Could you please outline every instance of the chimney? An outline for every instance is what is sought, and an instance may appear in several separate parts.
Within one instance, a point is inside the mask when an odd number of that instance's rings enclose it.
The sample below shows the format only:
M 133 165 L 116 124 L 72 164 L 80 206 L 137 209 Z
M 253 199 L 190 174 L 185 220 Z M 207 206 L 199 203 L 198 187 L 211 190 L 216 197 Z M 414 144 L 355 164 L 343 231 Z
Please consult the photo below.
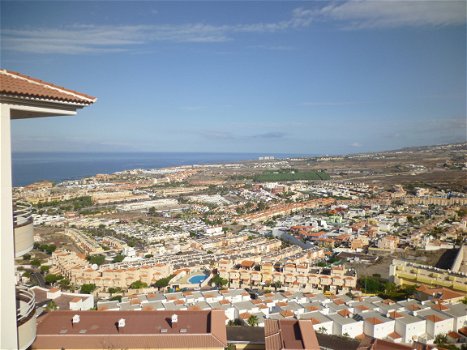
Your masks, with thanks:
M 122 318 L 118 320 L 117 329 L 120 334 L 120 330 L 124 330 L 123 329 L 125 326 L 126 325 L 125 320 L 126 319 Z
M 171 324 L 172 328 L 176 328 L 178 321 L 178 316 L 177 314 L 173 314 L 171 317 Z
M 72 319 L 72 326 L 73 328 L 74 324 L 76 324 L 80 322 L 80 315 L 76 314 L 75 314 Z

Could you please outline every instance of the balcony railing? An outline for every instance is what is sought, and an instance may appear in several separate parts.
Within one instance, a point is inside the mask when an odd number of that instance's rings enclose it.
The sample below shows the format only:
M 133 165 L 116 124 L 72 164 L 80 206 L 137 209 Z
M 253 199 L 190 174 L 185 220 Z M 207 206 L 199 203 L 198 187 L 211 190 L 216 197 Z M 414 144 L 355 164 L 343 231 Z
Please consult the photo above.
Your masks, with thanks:
M 32 211 L 32 207 L 27 203 L 19 201 L 14 201 L 13 206 L 13 221 L 14 225 L 15 245 L 15 256 L 20 257 L 28 252 L 33 249 L 34 241 L 33 224 Z
M 17 287 L 16 290 L 17 319 L 19 346 L 20 349 L 26 349 L 34 342 L 36 335 L 35 303 L 35 296 L 33 292 L 28 289 L 24 287 Z
M 15 228 L 19 227 L 33 223 L 32 212 L 32 207 L 30 204 L 23 202 L 19 201 L 15 201 L 13 204 L 13 218 L 14 226 Z
M 16 287 L 17 313 L 17 319 L 18 325 L 24 324 L 26 322 L 34 315 L 35 303 L 35 296 L 33 292 L 28 289 L 24 287 Z

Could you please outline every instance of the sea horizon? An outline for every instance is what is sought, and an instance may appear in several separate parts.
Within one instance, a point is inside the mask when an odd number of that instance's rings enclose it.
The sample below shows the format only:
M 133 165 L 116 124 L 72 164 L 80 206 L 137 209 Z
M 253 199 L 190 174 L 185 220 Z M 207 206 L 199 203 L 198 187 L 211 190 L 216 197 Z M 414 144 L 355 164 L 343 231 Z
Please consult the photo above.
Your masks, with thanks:
M 315 154 L 301 154 L 250 152 L 144 152 L 49 152 L 34 151 L 30 152 L 12 152 L 13 185 L 18 187 L 45 180 L 59 182 L 93 176 L 100 173 L 112 173 L 120 171 L 136 169 L 154 169 L 187 165 L 206 164 L 215 164 L 233 162 L 257 160 L 260 156 L 273 156 L 279 159 L 294 157 L 310 157 L 319 156 Z

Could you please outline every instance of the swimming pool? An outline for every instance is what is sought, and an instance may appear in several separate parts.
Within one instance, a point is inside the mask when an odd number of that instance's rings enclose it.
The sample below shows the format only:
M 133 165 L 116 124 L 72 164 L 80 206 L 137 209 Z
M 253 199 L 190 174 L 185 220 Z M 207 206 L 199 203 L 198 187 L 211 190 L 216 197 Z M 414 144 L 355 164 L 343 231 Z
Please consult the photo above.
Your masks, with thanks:
M 204 281 L 208 276 L 206 275 L 196 275 L 189 278 L 188 282 L 191 284 L 198 284 Z

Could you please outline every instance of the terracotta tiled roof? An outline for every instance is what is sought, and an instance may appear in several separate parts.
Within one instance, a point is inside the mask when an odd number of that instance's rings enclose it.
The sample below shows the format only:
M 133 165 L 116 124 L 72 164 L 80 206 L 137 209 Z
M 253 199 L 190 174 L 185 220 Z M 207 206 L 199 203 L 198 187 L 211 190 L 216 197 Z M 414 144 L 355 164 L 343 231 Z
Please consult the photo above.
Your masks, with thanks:
M 420 310 L 421 308 L 421 307 L 415 304 L 411 304 L 407 306 L 407 309 L 411 311 L 413 311 Z
M 370 317 L 372 318 L 368 318 L 364 321 L 366 321 L 374 325 L 382 323 L 383 322 L 379 319 L 375 317 Z
M 242 319 L 247 319 L 252 316 L 251 315 L 251 314 L 247 312 L 239 314 L 239 317 Z
M 451 333 L 450 331 L 447 335 L 452 338 L 455 339 L 459 339 L 462 337 L 456 332 L 451 331 Z
M 320 321 L 319 320 L 315 318 L 311 318 L 310 321 L 311 321 L 313 325 L 319 324 L 322 322 Z
M 465 336 L 467 336 L 467 327 L 463 327 L 459 329 L 458 328 L 458 332 Z
M 318 341 L 311 321 L 307 320 L 272 320 L 268 319 L 265 323 L 265 346 L 266 350 L 299 349 L 318 350 L 320 349 Z
M 75 103 L 85 105 L 90 105 L 96 101 L 95 97 L 81 93 L 37 79 L 15 72 L 4 69 L 0 69 L 0 94 L 9 96 L 29 98 L 52 100 L 64 102 Z
M 253 265 L 254 267 L 255 262 L 254 261 L 246 260 L 244 261 L 242 261 L 241 265 L 242 267 L 251 268 Z
M 397 332 L 393 332 L 389 334 L 388 333 L 388 337 L 393 338 L 391 339 L 396 339 L 401 338 L 401 334 L 400 336 Z
M 311 306 L 306 306 L 306 310 L 309 311 L 316 311 L 320 309 L 318 306 L 310 305 Z
M 439 322 L 444 320 L 444 319 L 439 317 L 435 315 L 430 315 L 426 316 L 426 319 L 435 323 L 435 322 Z
M 136 349 L 175 348 L 224 348 L 227 344 L 225 324 L 225 313 L 221 310 L 213 310 L 211 311 L 177 311 L 178 319 L 177 325 L 173 327 L 170 321 L 173 311 L 116 311 L 112 312 L 104 311 L 56 311 L 48 314 L 38 319 L 37 336 L 32 348 L 46 349 L 69 348 L 75 349 L 128 348 Z M 125 319 L 125 326 L 119 329 L 115 324 L 121 318 Z M 79 323 L 73 325 L 71 319 L 77 313 L 80 317 Z
M 344 317 L 348 317 L 351 314 L 349 310 L 347 309 L 343 309 L 339 311 L 338 310 L 338 314 Z
M 402 314 L 395 311 L 391 311 L 390 313 L 389 311 L 389 317 L 394 319 L 403 317 L 403 315 Z
M 284 317 L 293 317 L 294 315 L 294 313 L 292 311 L 288 310 L 284 310 L 279 313 Z

